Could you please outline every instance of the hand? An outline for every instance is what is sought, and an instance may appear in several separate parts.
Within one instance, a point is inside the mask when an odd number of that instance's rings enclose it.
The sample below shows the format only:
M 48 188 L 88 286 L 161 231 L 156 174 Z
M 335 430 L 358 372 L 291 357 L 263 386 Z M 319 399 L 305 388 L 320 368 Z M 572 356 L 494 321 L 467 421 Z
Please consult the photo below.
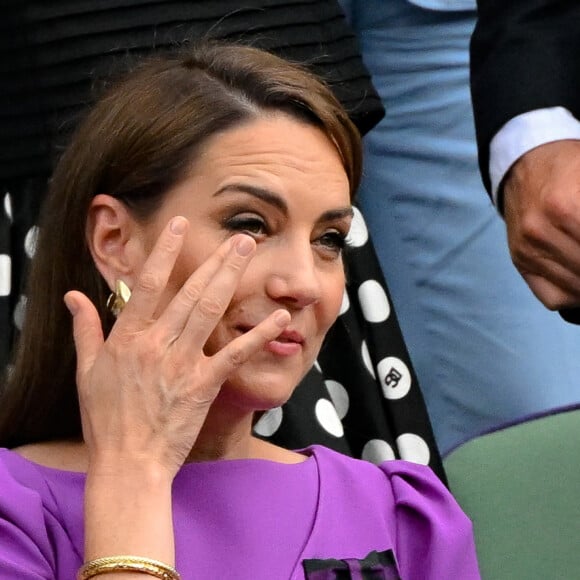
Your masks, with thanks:
M 240 279 L 255 250 L 255 241 L 247 235 L 237 235 L 227 241 L 200 267 L 193 273 L 163 311 L 159 311 L 169 277 L 182 247 L 188 225 L 186 218 L 175 217 L 163 231 L 140 273 L 131 298 L 117 320 L 108 338 L 104 342 L 99 318 L 95 307 L 85 295 L 75 291 L 67 293 L 65 300 L 73 315 L 73 328 L 78 361 L 77 380 L 84 438 L 89 450 L 89 461 L 115 470 L 121 462 L 160 466 L 173 478 L 193 447 L 211 405 L 229 374 L 282 331 L 291 318 L 286 310 L 278 310 L 249 332 L 237 338 L 213 356 L 205 356 L 203 346 L 229 303 Z
M 580 306 L 580 141 L 564 140 L 543 145 L 528 152 L 514 164 L 506 179 L 504 187 L 504 214 L 507 227 L 509 246 L 513 261 L 533 292 L 546 307 L 553 309 Z

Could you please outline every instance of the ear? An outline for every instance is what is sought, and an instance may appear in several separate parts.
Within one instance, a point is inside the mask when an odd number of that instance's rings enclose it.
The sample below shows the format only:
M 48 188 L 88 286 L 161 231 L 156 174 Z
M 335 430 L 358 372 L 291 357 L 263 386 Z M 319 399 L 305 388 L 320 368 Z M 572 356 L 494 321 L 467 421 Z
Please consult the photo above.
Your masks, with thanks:
M 137 275 L 145 260 L 145 254 L 141 228 L 121 201 L 105 194 L 99 194 L 93 199 L 89 208 L 86 232 L 87 241 L 93 259 L 97 268 L 107 283 L 110 289 L 114 289 L 116 280 L 121 279 L 132 289 Z

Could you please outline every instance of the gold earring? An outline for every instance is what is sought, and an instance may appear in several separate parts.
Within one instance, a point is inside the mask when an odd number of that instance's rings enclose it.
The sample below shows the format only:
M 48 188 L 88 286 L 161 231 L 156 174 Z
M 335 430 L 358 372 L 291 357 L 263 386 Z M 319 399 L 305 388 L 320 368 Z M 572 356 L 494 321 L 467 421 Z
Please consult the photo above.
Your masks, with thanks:
M 116 317 L 118 317 L 131 297 L 131 291 L 127 285 L 121 280 L 116 280 L 115 285 L 115 291 L 109 295 L 106 305 L 109 311 Z

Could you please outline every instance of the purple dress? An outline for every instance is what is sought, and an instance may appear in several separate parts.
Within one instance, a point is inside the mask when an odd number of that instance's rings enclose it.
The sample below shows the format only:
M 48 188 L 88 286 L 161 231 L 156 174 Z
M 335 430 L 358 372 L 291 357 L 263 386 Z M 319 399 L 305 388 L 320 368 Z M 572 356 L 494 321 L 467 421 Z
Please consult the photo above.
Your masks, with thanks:
M 219 461 L 185 464 L 175 479 L 173 489 L 173 513 L 176 544 L 176 566 L 184 580 L 206 579 L 251 580 L 332 580 L 336 578 L 406 580 L 479 579 L 471 523 L 429 468 L 401 461 L 389 461 L 379 467 L 364 461 L 352 459 L 318 445 L 303 451 L 309 458 L 302 463 L 287 465 L 259 459 Z M 83 560 L 83 502 L 84 474 L 40 466 L 4 448 L 0 452 L 0 580 L 72 580 Z

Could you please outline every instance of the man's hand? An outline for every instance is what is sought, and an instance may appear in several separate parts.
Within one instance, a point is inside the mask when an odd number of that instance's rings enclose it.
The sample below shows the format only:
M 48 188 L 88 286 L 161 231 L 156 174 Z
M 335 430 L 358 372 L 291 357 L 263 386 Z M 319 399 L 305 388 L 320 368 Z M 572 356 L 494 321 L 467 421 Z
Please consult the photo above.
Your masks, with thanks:
M 504 185 L 504 214 L 507 227 L 509 248 L 514 263 L 534 293 L 544 305 L 553 310 L 569 307 L 580 306 L 580 140 L 563 140 L 546 144 L 529 151 L 514 164 L 507 176 Z

